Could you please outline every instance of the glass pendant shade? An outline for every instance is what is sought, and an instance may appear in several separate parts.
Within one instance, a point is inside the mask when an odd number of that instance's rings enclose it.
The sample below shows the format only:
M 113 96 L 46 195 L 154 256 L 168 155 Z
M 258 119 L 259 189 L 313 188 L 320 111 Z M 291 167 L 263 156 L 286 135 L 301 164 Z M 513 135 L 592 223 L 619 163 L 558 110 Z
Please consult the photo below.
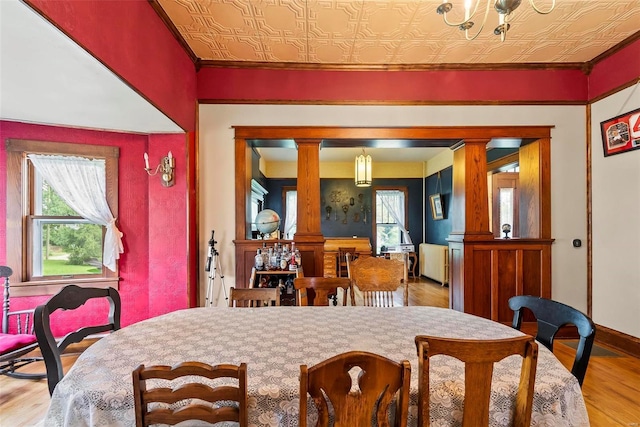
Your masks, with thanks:
M 365 155 L 364 150 L 362 154 L 356 157 L 355 162 L 355 183 L 357 187 L 367 187 L 371 186 L 372 182 L 372 161 L 370 155 Z

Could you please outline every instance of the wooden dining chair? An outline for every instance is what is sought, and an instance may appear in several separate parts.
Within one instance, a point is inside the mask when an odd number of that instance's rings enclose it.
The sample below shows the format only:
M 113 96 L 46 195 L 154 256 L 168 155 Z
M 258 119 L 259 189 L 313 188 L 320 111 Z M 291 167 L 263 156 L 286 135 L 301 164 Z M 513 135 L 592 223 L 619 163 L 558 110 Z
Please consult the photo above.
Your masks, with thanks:
M 45 363 L 49 392 L 51 396 L 59 381 L 63 378 L 64 374 L 61 358 L 62 353 L 71 343 L 78 343 L 87 337 L 105 332 L 111 332 L 120 329 L 121 307 L 121 301 L 118 291 L 111 287 L 107 288 L 87 288 L 74 285 L 67 285 L 45 303 L 36 307 L 34 314 L 34 330 Z M 103 324 L 84 326 L 58 340 L 54 336 L 51 329 L 50 317 L 56 310 L 73 310 L 82 306 L 90 300 L 106 299 L 109 304 L 108 320 Z
M 294 284 L 297 294 L 298 306 L 308 306 L 310 301 L 312 306 L 329 306 L 329 301 L 333 295 L 336 295 L 338 287 L 343 289 L 343 306 L 347 306 L 347 297 L 351 282 L 348 278 L 303 277 L 294 279 Z
M 255 307 L 253 308 L 268 306 L 280 306 L 280 287 L 268 288 L 237 288 L 231 287 L 229 297 L 229 307 Z
M 356 258 L 356 247 L 339 247 L 338 250 L 337 277 L 348 277 L 347 258 L 347 254 L 350 254 L 352 260 Z
M 390 415 L 394 421 L 393 426 L 406 427 L 408 415 L 409 393 L 411 370 L 410 362 L 406 359 L 399 363 L 376 354 L 358 351 L 352 351 L 335 356 L 309 368 L 305 365 L 301 365 L 300 384 L 300 392 L 299 427 L 307 427 L 308 396 L 310 396 L 318 412 L 318 427 L 328 426 L 332 414 L 334 421 L 334 427 L 370 426 L 373 416 L 379 427 L 391 426 Z M 396 410 L 394 414 L 389 410 L 394 399 L 396 403 Z M 359 374 L 351 371 L 355 368 L 360 368 Z
M 387 259 L 383 257 L 361 257 L 354 261 L 347 257 L 349 276 L 352 286 L 351 293 L 352 305 L 355 305 L 355 295 L 354 288 L 357 288 L 362 294 L 365 306 L 390 307 L 394 306 L 393 292 L 397 290 L 399 287 L 403 287 L 403 302 L 406 307 L 408 304 L 408 277 L 406 257 L 404 261 L 393 259 Z
M 533 337 L 527 335 L 508 339 L 486 340 L 472 340 L 423 336 L 417 336 L 415 340 L 418 353 L 419 370 L 418 417 L 418 426 L 426 427 L 430 426 L 430 391 L 429 370 L 430 358 L 436 355 L 446 355 L 451 356 L 465 363 L 465 376 L 462 427 L 485 427 L 489 425 L 489 414 L 492 377 L 494 364 L 511 355 L 519 355 L 523 358 L 521 366 L 520 375 L 511 422 L 507 425 L 518 427 L 529 427 L 531 422 L 535 377 L 537 367 L 538 347 Z
M 247 366 L 244 362 L 239 365 L 222 364 L 213 366 L 199 362 L 191 361 L 181 363 L 173 367 L 160 365 L 147 367 L 141 365 L 132 372 L 136 421 L 136 427 L 144 427 L 157 424 L 175 425 L 182 422 L 199 420 L 211 424 L 227 421 L 236 422 L 242 427 L 248 427 L 247 398 Z M 237 386 L 224 383 L 209 386 L 203 382 L 182 383 L 174 380 L 187 376 L 205 378 L 212 380 L 229 378 L 237 381 Z M 151 388 L 146 385 L 151 379 L 159 387 Z M 201 401 L 209 403 L 204 405 Z
M 510 298 L 508 302 L 509 306 L 514 312 L 512 327 L 519 330 L 521 328 L 525 310 L 530 310 L 537 322 L 537 329 L 536 340 L 552 351 L 554 338 L 561 327 L 568 325 L 574 325 L 577 329 L 580 338 L 571 371 L 582 387 L 595 337 L 596 329 L 595 324 L 587 315 L 572 307 L 559 302 L 536 296 L 523 295 Z
M 33 330 L 33 309 L 10 311 L 10 282 L 9 277 L 14 273 L 10 267 L 0 265 L 0 277 L 3 283 L 2 328 L 0 335 L 0 374 L 22 379 L 41 379 L 46 377 L 46 373 L 28 373 L 19 370 L 24 366 L 37 361 L 42 361 L 42 357 L 28 355 L 37 348 L 37 339 Z

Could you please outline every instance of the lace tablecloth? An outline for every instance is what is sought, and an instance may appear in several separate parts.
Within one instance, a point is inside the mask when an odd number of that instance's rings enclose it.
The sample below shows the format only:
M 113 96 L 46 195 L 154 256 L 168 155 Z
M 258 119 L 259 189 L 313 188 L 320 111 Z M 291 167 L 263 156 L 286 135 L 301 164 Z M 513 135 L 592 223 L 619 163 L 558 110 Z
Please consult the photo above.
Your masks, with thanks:
M 129 326 L 100 340 L 83 353 L 54 391 L 44 426 L 135 426 L 131 373 L 140 363 L 173 365 L 182 361 L 195 360 L 211 364 L 247 362 L 248 366 L 249 426 L 298 426 L 299 365 L 311 366 L 337 354 L 351 350 L 370 351 L 394 360 L 410 360 L 412 368 L 409 427 L 417 424 L 418 363 L 414 337 L 422 334 L 460 338 L 488 339 L 516 336 L 519 332 L 501 324 L 452 310 L 430 307 L 404 307 L 386 308 L 340 306 L 336 307 L 277 307 L 253 309 L 199 308 L 178 311 Z M 540 345 L 533 406 L 532 426 L 589 426 L 587 412 L 578 382 L 544 346 Z M 450 357 L 436 356 L 431 363 L 431 426 L 461 426 L 462 392 L 464 388 L 464 366 Z M 490 426 L 508 425 L 509 395 L 515 393 L 521 360 L 514 356 L 501 361 L 495 369 L 490 416 Z

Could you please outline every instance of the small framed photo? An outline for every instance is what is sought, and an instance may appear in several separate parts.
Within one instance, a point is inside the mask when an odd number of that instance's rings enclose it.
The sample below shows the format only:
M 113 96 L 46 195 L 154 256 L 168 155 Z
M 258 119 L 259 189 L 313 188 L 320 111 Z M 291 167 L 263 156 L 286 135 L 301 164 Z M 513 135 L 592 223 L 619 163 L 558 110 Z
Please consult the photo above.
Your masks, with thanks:
M 604 156 L 606 157 L 611 155 L 618 154 L 632 150 L 640 149 L 640 109 L 632 111 L 602 122 L 601 123 L 601 131 L 603 143 Z
M 430 200 L 432 215 L 434 220 L 440 220 L 444 218 L 444 213 L 441 195 L 440 192 L 429 196 Z

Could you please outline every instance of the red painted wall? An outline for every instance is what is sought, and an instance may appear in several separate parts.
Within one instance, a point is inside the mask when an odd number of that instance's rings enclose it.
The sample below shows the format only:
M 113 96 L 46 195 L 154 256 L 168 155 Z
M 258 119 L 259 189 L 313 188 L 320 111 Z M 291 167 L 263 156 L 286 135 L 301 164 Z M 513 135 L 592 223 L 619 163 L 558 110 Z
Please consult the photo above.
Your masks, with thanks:
M 105 65 L 186 131 L 195 131 L 196 103 L 196 89 L 195 66 L 189 57 L 150 5 L 147 0 L 106 1 L 90 0 L 83 1 L 71 0 L 27 0 L 29 4 Z
M 6 154 L 4 142 L 7 138 L 26 139 L 99 145 L 119 147 L 119 211 L 118 224 L 124 235 L 123 240 L 125 251 L 119 262 L 121 279 L 119 289 L 123 304 L 122 321 L 123 326 L 160 314 L 187 307 L 186 200 L 186 172 L 184 167 L 185 149 L 185 135 L 145 135 L 107 132 L 0 121 L 0 187 L 0 263 L 6 263 Z M 152 168 L 170 149 L 176 157 L 176 185 L 169 188 L 161 187 L 159 176 L 149 177 L 144 170 L 143 153 L 149 151 Z M 60 335 L 76 328 L 84 320 L 95 315 L 90 307 L 79 315 L 74 315 L 75 320 L 61 327 L 59 321 L 54 321 L 56 334 Z M 32 308 L 47 300 L 48 296 L 11 298 L 12 309 Z
M 593 99 L 598 97 L 621 86 L 633 81 L 640 82 L 640 40 L 638 40 L 628 46 L 603 60 L 594 66 L 589 78 L 589 99 Z
M 148 245 L 149 258 L 148 301 L 148 317 L 152 317 L 189 306 L 186 282 L 187 274 L 187 211 L 186 207 L 187 199 L 185 166 L 186 152 L 185 136 L 177 145 L 176 135 L 149 135 L 149 154 L 152 167 L 171 151 L 176 160 L 176 181 L 173 187 L 162 187 L 160 176 L 150 177 L 148 181 L 149 202 L 148 211 L 149 218 Z
M 474 71 L 351 71 L 283 70 L 226 68 L 203 68 L 198 71 L 198 100 L 307 101 L 362 101 L 448 103 L 465 102 L 501 102 L 554 101 L 587 102 L 587 76 L 578 70 Z

